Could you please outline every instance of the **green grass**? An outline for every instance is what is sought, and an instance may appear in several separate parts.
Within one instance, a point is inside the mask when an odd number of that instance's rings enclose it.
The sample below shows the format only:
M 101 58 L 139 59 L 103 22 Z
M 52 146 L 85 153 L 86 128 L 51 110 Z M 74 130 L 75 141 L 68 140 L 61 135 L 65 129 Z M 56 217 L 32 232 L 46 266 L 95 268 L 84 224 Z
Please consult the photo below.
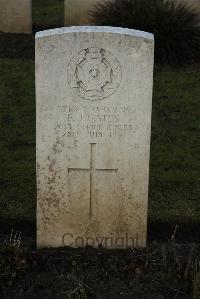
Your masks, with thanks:
M 152 126 L 151 158 L 150 167 L 149 217 L 151 221 L 187 222 L 200 221 L 200 202 L 199 198 L 200 192 L 200 146 L 199 139 L 200 119 L 199 115 L 200 107 L 200 71 L 191 68 L 179 69 L 173 69 L 165 67 L 155 69 Z M 0 185 L 1 189 L 0 202 L 0 219 L 35 220 L 36 195 L 35 174 L 35 99 L 34 76 L 34 62 L 30 60 L 18 60 L 0 59 L 0 110 L 1 136 L 0 151 L 1 161 Z
M 0 204 L 0 218 L 23 219 L 29 219 L 33 220 L 35 216 L 35 156 L 35 105 L 34 82 L 34 63 L 31 61 L 0 59 L 0 66 L 1 70 L 0 77 L 0 111 L 1 137 L 0 148 L 1 164 L 0 185 L 1 189 Z
M 33 23 L 33 25 L 38 26 L 57 27 L 63 26 L 64 22 L 64 0 L 33 0 L 32 3 Z
M 200 72 L 191 68 L 175 70 L 167 68 L 162 68 L 155 71 L 154 88 L 152 126 L 151 158 L 150 179 L 150 196 L 149 215 L 152 220 L 180 222 L 195 221 L 200 221 L 200 176 L 200 145 L 199 140 L 200 118 L 199 112 L 200 110 Z

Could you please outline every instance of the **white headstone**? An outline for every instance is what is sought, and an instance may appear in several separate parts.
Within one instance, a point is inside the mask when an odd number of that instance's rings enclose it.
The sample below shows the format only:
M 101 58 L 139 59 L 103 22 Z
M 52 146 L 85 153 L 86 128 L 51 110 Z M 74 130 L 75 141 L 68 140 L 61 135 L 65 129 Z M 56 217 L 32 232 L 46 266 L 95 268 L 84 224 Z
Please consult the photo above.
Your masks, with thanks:
M 88 25 L 92 24 L 91 23 L 90 10 L 93 9 L 94 6 L 101 1 L 102 3 L 108 0 L 65 0 L 65 25 L 68 26 Z
M 44 31 L 36 34 L 36 82 L 37 104 L 37 194 L 38 205 L 37 210 L 37 247 L 50 247 L 69 246 L 76 247 L 90 245 L 97 247 L 101 245 L 107 248 L 146 246 L 149 164 L 153 69 L 154 38 L 152 34 L 128 29 L 105 27 L 73 27 Z
M 0 0 L 0 32 L 11 33 L 31 33 L 32 31 L 32 1 L 30 0 Z

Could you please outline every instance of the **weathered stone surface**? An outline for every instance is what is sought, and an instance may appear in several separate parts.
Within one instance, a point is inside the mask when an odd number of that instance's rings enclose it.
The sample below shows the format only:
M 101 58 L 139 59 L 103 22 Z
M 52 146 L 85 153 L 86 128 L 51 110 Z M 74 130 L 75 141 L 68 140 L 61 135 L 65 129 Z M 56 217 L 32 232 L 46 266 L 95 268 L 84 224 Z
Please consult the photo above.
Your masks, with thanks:
M 37 246 L 42 247 L 69 245 L 75 247 L 88 244 L 97 247 L 101 244 L 108 248 L 117 248 L 133 246 L 146 246 L 148 188 L 150 139 L 152 95 L 154 42 L 152 34 L 128 29 L 105 27 L 73 27 L 44 31 L 36 34 L 36 82 L 37 104 L 37 192 L 38 205 L 37 212 Z
M 93 7 L 95 5 L 99 2 L 101 2 L 98 0 L 65 0 L 65 25 L 68 26 L 88 25 L 91 25 L 90 11 Z M 106 0 L 100 0 L 103 2 L 108 1 Z
M 31 33 L 32 31 L 32 1 L 30 0 L 0 0 L 0 32 L 11 33 Z

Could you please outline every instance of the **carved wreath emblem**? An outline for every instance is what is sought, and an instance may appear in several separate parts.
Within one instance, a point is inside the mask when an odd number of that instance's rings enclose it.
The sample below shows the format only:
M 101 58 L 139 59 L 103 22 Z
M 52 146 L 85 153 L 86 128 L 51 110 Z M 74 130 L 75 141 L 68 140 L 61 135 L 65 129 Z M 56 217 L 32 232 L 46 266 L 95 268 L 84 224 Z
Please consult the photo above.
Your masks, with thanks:
M 96 48 L 88 48 L 83 50 L 73 57 L 69 65 L 69 83 L 73 91 L 80 96 L 86 99 L 93 101 L 97 100 L 101 100 L 110 96 L 117 90 L 120 85 L 121 79 L 121 68 L 118 59 L 114 55 L 107 51 L 101 48 Z

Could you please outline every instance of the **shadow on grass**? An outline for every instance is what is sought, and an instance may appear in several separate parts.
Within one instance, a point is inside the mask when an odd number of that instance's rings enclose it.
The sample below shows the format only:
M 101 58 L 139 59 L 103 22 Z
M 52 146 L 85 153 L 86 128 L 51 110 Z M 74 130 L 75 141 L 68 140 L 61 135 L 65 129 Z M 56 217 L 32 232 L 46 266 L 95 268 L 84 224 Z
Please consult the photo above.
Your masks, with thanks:
M 186 223 L 182 222 L 176 223 L 178 222 L 164 222 L 154 221 L 148 220 L 148 233 L 147 238 L 149 243 L 154 241 L 159 242 L 166 242 L 170 240 L 174 232 L 176 225 L 178 225 L 176 234 L 176 238 L 177 242 L 186 243 L 200 243 L 200 222 L 190 222 Z M 18 219 L 0 218 L 0 240 L 7 236 L 11 233 L 12 229 L 15 231 L 21 231 L 23 238 L 27 238 L 31 239 L 35 241 L 36 239 L 36 221 Z

